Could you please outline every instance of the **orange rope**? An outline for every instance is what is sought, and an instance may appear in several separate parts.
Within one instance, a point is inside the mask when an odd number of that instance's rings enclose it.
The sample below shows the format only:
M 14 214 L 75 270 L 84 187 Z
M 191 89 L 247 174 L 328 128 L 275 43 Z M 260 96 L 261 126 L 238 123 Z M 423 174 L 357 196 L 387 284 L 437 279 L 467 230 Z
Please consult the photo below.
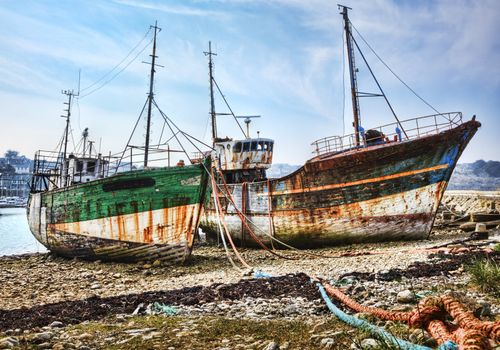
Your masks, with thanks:
M 489 321 L 487 322 L 479 320 L 458 301 L 451 296 L 447 295 L 441 298 L 445 309 L 457 322 L 461 328 L 468 329 L 472 329 L 480 331 L 485 335 L 499 343 L 500 341 L 500 321 L 494 322 Z
M 240 254 L 235 245 L 232 239 L 223 216 L 221 213 L 219 218 L 222 222 L 225 232 L 222 232 L 223 235 L 225 233 L 228 239 L 233 250 L 243 266 L 250 269 L 252 268 L 244 259 Z M 216 201 L 215 205 L 217 205 L 219 209 L 219 214 L 222 210 L 222 206 L 221 206 L 215 181 L 213 172 L 211 169 L 212 181 L 212 185 L 215 196 Z
M 222 173 L 219 169 L 217 169 L 227 193 L 227 196 L 233 205 L 235 209 L 237 214 L 242 222 L 243 223 L 254 240 L 264 249 L 275 256 L 290 260 L 296 260 L 299 258 L 294 258 L 279 254 L 274 251 L 270 249 L 257 237 L 249 226 L 241 212 L 237 207 L 232 196 Z
M 411 328 L 423 328 L 427 329 L 433 338 L 437 340 L 438 344 L 442 344 L 446 341 L 451 340 L 455 341 L 459 346 L 459 350 L 467 350 L 490 349 L 487 337 L 498 342 L 500 333 L 500 322 L 485 322 L 478 319 L 459 302 L 451 296 L 447 295 L 440 297 L 430 297 L 423 299 L 414 311 L 404 312 L 393 312 L 377 308 L 361 305 L 338 289 L 326 283 L 322 283 L 327 293 L 355 311 L 369 313 L 381 319 L 406 322 Z M 452 325 L 448 325 L 443 321 L 447 312 L 458 326 L 458 328 Z

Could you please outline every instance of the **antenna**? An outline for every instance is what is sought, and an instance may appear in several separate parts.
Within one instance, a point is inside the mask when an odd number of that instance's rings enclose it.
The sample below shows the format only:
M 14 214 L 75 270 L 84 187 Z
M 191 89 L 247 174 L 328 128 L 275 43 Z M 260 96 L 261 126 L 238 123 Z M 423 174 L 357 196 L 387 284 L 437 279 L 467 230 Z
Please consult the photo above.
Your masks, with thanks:
M 81 69 L 79 69 L 78 82 L 78 91 L 77 96 L 79 96 L 80 92 L 81 75 Z
M 249 116 L 235 116 L 235 118 L 244 119 L 244 123 L 246 124 L 246 130 L 247 128 L 246 137 L 247 139 L 250 138 L 249 126 L 251 122 L 251 119 L 255 118 L 259 118 L 262 116 L 258 115 L 253 115 Z

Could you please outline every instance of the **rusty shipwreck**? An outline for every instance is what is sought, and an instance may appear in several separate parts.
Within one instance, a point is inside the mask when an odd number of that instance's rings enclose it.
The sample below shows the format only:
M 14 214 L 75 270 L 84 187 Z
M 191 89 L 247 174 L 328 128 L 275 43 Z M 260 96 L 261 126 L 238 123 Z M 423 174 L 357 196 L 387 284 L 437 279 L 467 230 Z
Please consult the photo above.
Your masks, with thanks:
M 358 242 L 425 238 L 430 234 L 437 209 L 453 170 L 461 154 L 480 126 L 475 119 L 463 122 L 461 112 L 439 113 L 407 120 L 399 120 L 364 57 L 353 35 L 347 7 L 340 6 L 343 18 L 351 85 L 354 123 L 354 133 L 350 135 L 327 137 L 313 142 L 313 157 L 293 173 L 283 177 L 270 179 L 266 177 L 266 170 L 271 166 L 273 153 L 273 139 L 251 138 L 248 129 L 244 139 L 221 139 L 217 137 L 216 115 L 213 98 L 212 54 L 209 54 L 209 63 L 214 151 L 212 152 L 214 165 L 218 170 L 220 189 L 218 193 L 223 218 L 233 239 L 243 245 L 255 245 L 254 234 L 265 243 L 280 242 L 298 247 L 313 247 Z M 394 123 L 366 130 L 360 124 L 359 97 L 384 97 L 396 121 Z M 354 56 L 355 48 L 360 52 L 380 91 L 377 95 L 358 92 Z M 209 237 L 216 239 L 220 234 L 217 228 L 218 215 L 212 198 L 204 210 L 201 227 Z
M 72 98 L 76 95 L 71 91 L 63 91 L 68 97 L 65 132 L 57 152 L 38 151 L 35 155 L 33 175 L 27 215 L 31 231 L 36 238 L 51 251 L 64 256 L 96 259 L 125 261 L 158 260 L 173 262 L 182 262 L 189 256 L 198 226 L 208 179 L 204 162 L 184 167 L 182 160 L 175 166 L 161 166 L 166 154 L 169 164 L 171 152 L 180 152 L 167 147 L 161 140 L 154 146 L 150 140 L 151 110 L 155 105 L 169 128 L 174 129 L 175 125 L 157 106 L 153 92 L 156 51 L 156 36 L 159 29 L 156 25 L 151 27 L 154 31 L 153 51 L 151 57 L 150 88 L 147 100 L 136 123 L 136 127 L 147 110 L 145 143 L 139 146 L 130 144 L 131 137 L 124 150 L 116 155 L 103 156 L 92 151 L 92 143 L 87 140 L 88 133 L 84 132 L 82 144 L 83 148 L 71 153 L 67 152 Z M 176 134 L 187 134 L 178 130 Z

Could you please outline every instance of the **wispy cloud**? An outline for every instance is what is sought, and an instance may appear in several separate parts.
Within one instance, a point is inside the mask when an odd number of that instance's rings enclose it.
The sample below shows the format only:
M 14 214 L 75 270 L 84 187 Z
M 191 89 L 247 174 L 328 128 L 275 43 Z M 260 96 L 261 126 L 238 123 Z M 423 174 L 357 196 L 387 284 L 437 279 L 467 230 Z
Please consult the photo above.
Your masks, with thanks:
M 191 16 L 212 17 L 216 19 L 228 19 L 230 16 L 227 12 L 203 9 L 196 7 L 191 7 L 187 6 L 179 5 L 168 4 L 164 2 L 150 2 L 130 0 L 113 0 L 117 3 L 123 5 L 150 10 L 160 11 L 166 13 L 175 14 L 173 15 Z

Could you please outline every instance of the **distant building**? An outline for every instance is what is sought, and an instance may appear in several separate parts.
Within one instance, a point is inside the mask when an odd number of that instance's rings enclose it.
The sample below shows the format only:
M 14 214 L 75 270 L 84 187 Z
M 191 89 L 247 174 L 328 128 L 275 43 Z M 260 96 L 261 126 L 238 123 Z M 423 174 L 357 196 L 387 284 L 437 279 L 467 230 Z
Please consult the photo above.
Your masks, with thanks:
M 29 194 L 29 183 L 31 176 L 33 161 L 24 156 L 20 156 L 18 152 L 10 150 L 6 152 L 5 157 L 0 157 L 0 197 L 16 197 L 27 198 Z

